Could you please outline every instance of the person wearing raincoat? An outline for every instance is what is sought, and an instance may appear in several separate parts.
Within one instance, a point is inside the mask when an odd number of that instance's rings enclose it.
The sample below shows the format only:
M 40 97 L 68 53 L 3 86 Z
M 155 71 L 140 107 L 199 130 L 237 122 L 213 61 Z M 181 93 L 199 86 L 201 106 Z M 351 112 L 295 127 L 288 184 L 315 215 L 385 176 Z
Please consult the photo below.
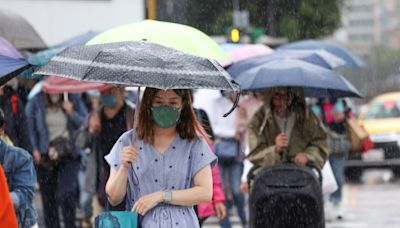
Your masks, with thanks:
M 249 124 L 249 140 L 250 152 L 247 158 L 254 164 L 253 173 L 255 176 L 262 168 L 276 164 L 288 162 L 302 165 L 306 165 L 309 161 L 321 169 L 328 157 L 327 133 L 318 119 L 306 105 L 304 93 L 303 89 L 288 87 L 286 88 L 269 88 L 266 92 L 263 106 L 256 112 Z

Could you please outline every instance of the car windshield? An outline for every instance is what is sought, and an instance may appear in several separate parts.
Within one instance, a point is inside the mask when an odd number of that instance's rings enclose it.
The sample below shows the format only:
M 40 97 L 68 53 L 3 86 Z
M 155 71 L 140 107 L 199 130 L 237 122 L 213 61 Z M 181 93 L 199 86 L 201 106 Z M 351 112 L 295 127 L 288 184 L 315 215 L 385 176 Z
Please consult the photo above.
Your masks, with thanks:
M 378 101 L 374 102 L 368 110 L 367 115 L 366 113 L 365 119 L 375 119 L 396 118 L 400 118 L 400 100 L 395 100 L 397 101 L 391 100 L 388 100 L 384 101 Z

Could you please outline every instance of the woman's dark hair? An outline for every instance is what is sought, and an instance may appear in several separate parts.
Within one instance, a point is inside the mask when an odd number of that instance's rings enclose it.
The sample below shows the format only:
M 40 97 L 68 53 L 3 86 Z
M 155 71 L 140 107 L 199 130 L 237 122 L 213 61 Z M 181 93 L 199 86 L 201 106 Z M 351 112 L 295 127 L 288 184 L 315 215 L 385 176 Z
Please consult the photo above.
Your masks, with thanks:
M 192 107 L 192 100 L 191 91 L 187 89 L 177 89 L 173 90 L 182 100 L 182 107 L 180 117 L 176 126 L 177 132 L 181 138 L 190 140 L 199 138 L 197 134 L 199 128 L 195 113 Z M 152 103 L 155 96 L 159 89 L 151 88 L 146 88 L 144 92 L 143 98 L 141 102 L 139 110 L 138 123 L 136 129 L 137 134 L 138 138 L 148 143 L 153 144 L 154 142 L 154 137 L 153 126 L 154 122 L 152 118 L 151 111 Z

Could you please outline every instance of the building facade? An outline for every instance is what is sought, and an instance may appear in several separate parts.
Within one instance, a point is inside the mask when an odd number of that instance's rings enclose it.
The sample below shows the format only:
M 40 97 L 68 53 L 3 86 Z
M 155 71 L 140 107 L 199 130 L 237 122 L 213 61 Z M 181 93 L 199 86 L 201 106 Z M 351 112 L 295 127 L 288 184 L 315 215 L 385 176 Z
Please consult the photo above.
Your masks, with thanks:
M 400 14 L 398 13 L 400 9 L 400 0 L 345 0 L 342 12 L 343 27 L 342 29 L 345 33 L 345 41 L 351 49 L 364 56 L 368 56 L 373 46 L 385 46 L 394 49 L 400 49 Z
M 0 0 L 0 8 L 14 12 L 22 16 L 30 22 L 45 42 L 49 46 L 59 43 L 66 39 L 85 33 L 90 30 L 95 31 L 102 31 L 120 25 L 142 20 L 145 18 L 145 0 Z

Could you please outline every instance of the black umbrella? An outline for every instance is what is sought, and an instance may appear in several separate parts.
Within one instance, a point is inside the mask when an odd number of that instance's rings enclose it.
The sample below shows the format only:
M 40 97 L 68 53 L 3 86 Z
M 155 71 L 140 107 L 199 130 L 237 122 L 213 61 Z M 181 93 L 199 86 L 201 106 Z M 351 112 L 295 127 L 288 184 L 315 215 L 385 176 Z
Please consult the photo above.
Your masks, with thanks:
M 45 65 L 34 73 L 38 75 L 54 75 L 83 81 L 107 83 L 119 86 L 140 86 L 157 88 L 162 89 L 191 89 L 198 88 L 222 90 L 228 90 L 236 92 L 240 92 L 240 88 L 232 79 L 224 69 L 215 61 L 191 55 L 169 48 L 156 44 L 145 41 L 132 41 L 126 42 L 71 47 L 66 49 L 53 58 Z
M 38 50 L 46 48 L 46 46 L 44 42 L 32 26 L 26 19 L 19 15 L 15 13 L 6 10 L 0 9 L 0 36 L 4 38 L 8 41 L 17 49 L 33 49 Z

